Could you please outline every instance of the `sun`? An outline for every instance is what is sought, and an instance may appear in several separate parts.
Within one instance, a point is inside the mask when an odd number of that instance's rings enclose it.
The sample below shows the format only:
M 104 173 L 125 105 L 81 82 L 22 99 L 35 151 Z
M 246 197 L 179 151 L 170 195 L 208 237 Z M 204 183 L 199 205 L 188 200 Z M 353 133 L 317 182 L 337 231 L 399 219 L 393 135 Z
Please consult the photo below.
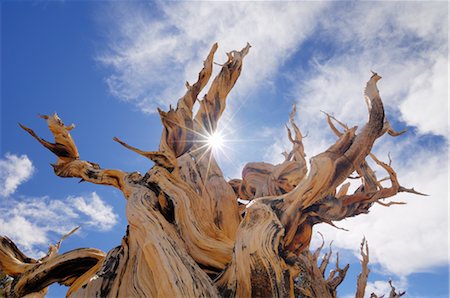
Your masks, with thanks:
M 212 150 L 220 150 L 223 148 L 225 141 L 223 137 L 220 133 L 221 132 L 216 131 L 215 133 L 214 131 L 211 135 L 207 136 L 207 140 L 206 140 L 208 147 Z

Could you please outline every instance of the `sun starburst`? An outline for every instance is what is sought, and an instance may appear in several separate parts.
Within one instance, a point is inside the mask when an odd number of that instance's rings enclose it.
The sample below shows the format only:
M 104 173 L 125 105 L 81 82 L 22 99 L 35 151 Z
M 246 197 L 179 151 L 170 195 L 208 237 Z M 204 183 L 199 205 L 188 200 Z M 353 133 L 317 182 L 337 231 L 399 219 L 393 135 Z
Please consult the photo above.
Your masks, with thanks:
M 208 145 L 209 148 L 214 151 L 221 150 L 222 150 L 225 143 L 225 139 L 224 138 L 220 132 L 215 132 L 208 136 L 206 141 Z

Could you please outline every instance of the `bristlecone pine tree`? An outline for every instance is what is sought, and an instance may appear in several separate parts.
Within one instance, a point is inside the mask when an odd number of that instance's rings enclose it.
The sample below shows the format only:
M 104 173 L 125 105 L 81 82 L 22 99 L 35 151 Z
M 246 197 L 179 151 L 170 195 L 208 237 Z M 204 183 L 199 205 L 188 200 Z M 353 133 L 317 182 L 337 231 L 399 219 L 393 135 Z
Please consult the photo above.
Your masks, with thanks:
M 154 165 L 146 174 L 101 168 L 98 164 L 80 159 L 75 143 L 69 132 L 74 126 L 66 126 L 57 115 L 43 116 L 55 140 L 53 144 L 41 138 L 30 128 L 19 125 L 58 158 L 52 166 L 56 176 L 79 178 L 83 181 L 112 186 L 122 191 L 127 202 L 126 209 L 128 227 L 120 245 L 106 253 L 94 248 L 82 248 L 58 254 L 61 241 L 50 247 L 47 255 L 38 260 L 26 257 L 8 237 L 0 237 L 0 264 L 3 295 L 10 297 L 44 297 L 49 285 L 56 282 L 68 286 L 67 296 L 74 297 L 290 297 L 335 297 L 337 288 L 344 278 L 348 267 L 340 268 L 338 263 L 327 277 L 325 271 L 330 259 L 331 251 L 317 264 L 322 246 L 314 252 L 309 251 L 313 225 L 320 223 L 329 223 L 365 213 L 376 203 L 387 206 L 401 202 L 382 202 L 400 192 L 419 193 L 401 186 L 391 165 L 378 160 L 371 152 L 375 140 L 387 133 L 393 136 L 401 135 L 393 130 L 385 116 L 383 105 L 376 84 L 381 77 L 375 72 L 365 86 L 364 96 L 369 112 L 369 119 L 363 128 L 349 127 L 326 113 L 328 123 L 338 140 L 324 152 L 312 157 L 308 171 L 300 129 L 294 122 L 295 106 L 290 116 L 290 127 L 287 131 L 293 149 L 285 155 L 285 161 L 277 165 L 260 162 L 246 164 L 241 179 L 226 181 L 208 146 L 204 146 L 205 137 L 214 133 L 226 105 L 226 98 L 239 77 L 244 59 L 250 48 L 249 44 L 240 51 L 232 51 L 201 101 L 198 97 L 212 75 L 213 59 L 218 46 L 214 43 L 194 84 L 186 83 L 187 92 L 178 101 L 177 107 L 166 112 L 159 110 L 163 128 L 159 149 L 155 151 L 142 151 L 114 137 L 121 145 L 153 161 Z M 364 297 L 368 273 L 368 245 L 364 240 L 361 246 L 362 271 L 358 279 L 356 297 Z M 366 160 L 368 156 L 387 173 L 392 186 L 383 187 Z M 354 193 L 348 194 L 349 185 L 346 181 L 354 171 L 361 180 L 361 185 Z M 193 107 L 197 100 L 200 106 L 198 112 L 193 115 Z M 401 296 L 392 285 L 391 297 Z M 238 202 L 238 198 L 250 201 L 246 206 Z

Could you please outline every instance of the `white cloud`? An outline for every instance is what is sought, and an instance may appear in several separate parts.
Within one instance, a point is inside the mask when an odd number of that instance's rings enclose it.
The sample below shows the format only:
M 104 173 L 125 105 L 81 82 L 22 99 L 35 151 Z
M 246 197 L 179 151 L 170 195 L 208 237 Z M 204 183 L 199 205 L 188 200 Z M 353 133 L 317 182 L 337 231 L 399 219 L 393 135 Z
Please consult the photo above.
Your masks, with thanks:
M 102 231 L 110 230 L 117 223 L 117 216 L 113 211 L 112 206 L 107 204 L 94 192 L 85 197 L 69 197 L 63 200 L 53 199 L 46 197 L 37 198 L 15 199 L 11 199 L 1 202 L 0 207 L 0 235 L 5 235 L 14 240 L 17 245 L 23 249 L 25 253 L 32 257 L 41 257 L 47 249 L 47 245 L 58 240 L 61 236 L 79 225 L 83 228 L 93 229 L 94 227 Z
M 4 158 L 0 160 L 0 196 L 6 197 L 14 193 L 20 184 L 26 181 L 32 176 L 34 169 L 33 165 L 30 159 L 25 155 L 18 156 L 10 153 L 6 153 Z
M 17 215 L 7 218 L 4 214 L 0 216 L 0 234 L 5 235 L 14 240 L 19 246 L 23 247 L 25 253 L 31 256 L 41 256 L 43 253 L 43 251 L 36 247 L 40 245 L 44 245 L 48 243 L 47 231 L 44 229 L 39 227 L 28 220 L 24 216 Z
M 321 127 L 323 123 L 322 117 L 317 117 L 320 109 L 333 113 L 339 118 L 351 124 L 363 124 L 367 117 L 362 95 L 362 88 L 370 75 L 369 70 L 373 69 L 385 78 L 379 82 L 382 97 L 386 106 L 393 111 L 399 111 L 403 120 L 409 125 L 416 126 L 421 133 L 430 133 L 448 137 L 448 79 L 447 68 L 448 64 L 447 51 L 447 11 L 445 3 L 401 3 L 386 2 L 375 5 L 371 3 L 359 4 L 349 9 L 338 4 L 333 14 L 322 20 L 319 34 L 332 44 L 333 54 L 325 53 L 319 49 L 315 60 L 307 74 L 301 74 L 307 77 L 298 88 L 297 93 L 301 99 L 299 105 L 306 114 L 305 118 L 308 129 Z M 432 22 L 433 28 L 428 27 Z
M 313 31 L 316 17 L 325 4 L 319 3 L 282 3 L 260 3 L 238 2 L 216 3 L 207 2 L 195 3 L 159 3 L 156 8 L 138 4 L 132 7 L 113 4 L 113 10 L 104 26 L 115 29 L 110 36 L 109 51 L 99 58 L 101 62 L 113 69 L 114 73 L 106 79 L 112 94 L 124 100 L 134 102 L 144 111 L 154 111 L 156 105 L 166 106 L 170 103 L 174 103 L 183 92 L 185 80 L 195 80 L 209 49 L 214 42 L 219 41 L 219 48 L 215 60 L 220 63 L 226 61 L 225 51 L 239 50 L 248 42 L 252 45 L 251 54 L 247 56 L 242 76 L 239 81 L 239 92 L 244 93 L 259 84 L 270 84 L 269 78 L 278 68 Z M 158 10 L 158 19 L 152 11 Z
M 428 69 L 424 69 L 422 74 L 413 80 L 406 99 L 401 103 L 400 108 L 404 121 L 409 124 L 417 127 L 420 133 L 431 133 L 448 137 L 448 113 L 444 112 L 448 110 L 448 60 L 445 55 L 437 57 L 433 65 Z
M 113 208 L 109 205 L 104 202 L 94 191 L 90 197 L 86 198 L 82 197 L 75 197 L 69 199 L 75 209 L 82 213 L 86 215 L 91 219 L 85 223 L 97 227 L 103 231 L 110 230 L 117 222 L 117 215 L 113 212 Z

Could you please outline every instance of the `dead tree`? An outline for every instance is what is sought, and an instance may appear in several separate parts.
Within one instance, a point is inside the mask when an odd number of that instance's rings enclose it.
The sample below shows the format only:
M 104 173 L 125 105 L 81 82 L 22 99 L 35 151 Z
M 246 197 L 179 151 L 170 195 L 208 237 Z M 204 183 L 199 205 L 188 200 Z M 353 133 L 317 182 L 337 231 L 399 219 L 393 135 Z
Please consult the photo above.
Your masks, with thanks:
M 7 237 L 1 237 L 0 250 L 0 269 L 11 278 L 4 290 L 8 296 L 43 295 L 49 285 L 55 282 L 69 286 L 67 297 L 145 297 L 207 297 L 224 296 L 285 297 L 294 295 L 294 281 L 308 280 L 317 284 L 299 289 L 304 296 L 334 297 L 348 267 L 335 269 L 328 278 L 316 279 L 310 277 L 323 274 L 329 259 L 317 266 L 317 254 L 308 252 L 313 226 L 319 223 L 329 223 L 368 212 L 375 203 L 392 205 L 381 201 L 402 192 L 416 192 L 401 186 L 391 165 L 378 160 L 371 152 L 374 141 L 387 133 L 397 136 L 386 119 L 382 101 L 376 85 L 381 77 L 375 72 L 365 86 L 364 97 L 368 106 L 369 120 L 362 129 L 347 126 L 328 115 L 328 122 L 338 139 L 326 151 L 311 158 L 308 172 L 302 140 L 303 136 L 294 121 L 295 107 L 290 116 L 290 127 L 287 131 L 292 147 L 281 164 L 248 163 L 243 170 L 242 178 L 229 181 L 225 179 L 208 146 L 204 146 L 205 138 L 214 133 L 226 105 L 226 98 L 240 75 L 244 58 L 249 52 L 250 44 L 239 51 L 232 51 L 201 101 L 197 98 L 211 77 L 217 44 L 213 44 L 195 84 L 186 83 L 186 94 L 178 100 L 177 106 L 166 111 L 159 110 L 163 129 L 158 151 L 143 151 L 115 138 L 121 145 L 153 161 L 154 165 L 144 174 L 104 168 L 95 163 L 81 159 L 74 141 L 69 132 L 74 126 L 66 126 L 57 115 L 43 116 L 55 139 L 52 143 L 40 138 L 31 128 L 20 126 L 58 158 L 52 168 L 57 176 L 78 178 L 95 184 L 110 185 L 122 191 L 127 202 L 126 209 L 128 227 L 120 245 L 106 253 L 92 248 L 77 249 L 58 255 L 59 244 L 52 246 L 46 256 L 38 260 L 27 257 Z M 383 187 L 366 160 L 369 156 L 388 173 L 391 187 Z M 346 180 L 355 171 L 361 179 L 361 187 L 349 195 Z M 250 201 L 245 207 L 239 206 L 238 198 Z M 193 107 L 197 101 L 200 107 L 194 116 Z M 337 129 L 335 122 L 342 126 L 342 130 Z

